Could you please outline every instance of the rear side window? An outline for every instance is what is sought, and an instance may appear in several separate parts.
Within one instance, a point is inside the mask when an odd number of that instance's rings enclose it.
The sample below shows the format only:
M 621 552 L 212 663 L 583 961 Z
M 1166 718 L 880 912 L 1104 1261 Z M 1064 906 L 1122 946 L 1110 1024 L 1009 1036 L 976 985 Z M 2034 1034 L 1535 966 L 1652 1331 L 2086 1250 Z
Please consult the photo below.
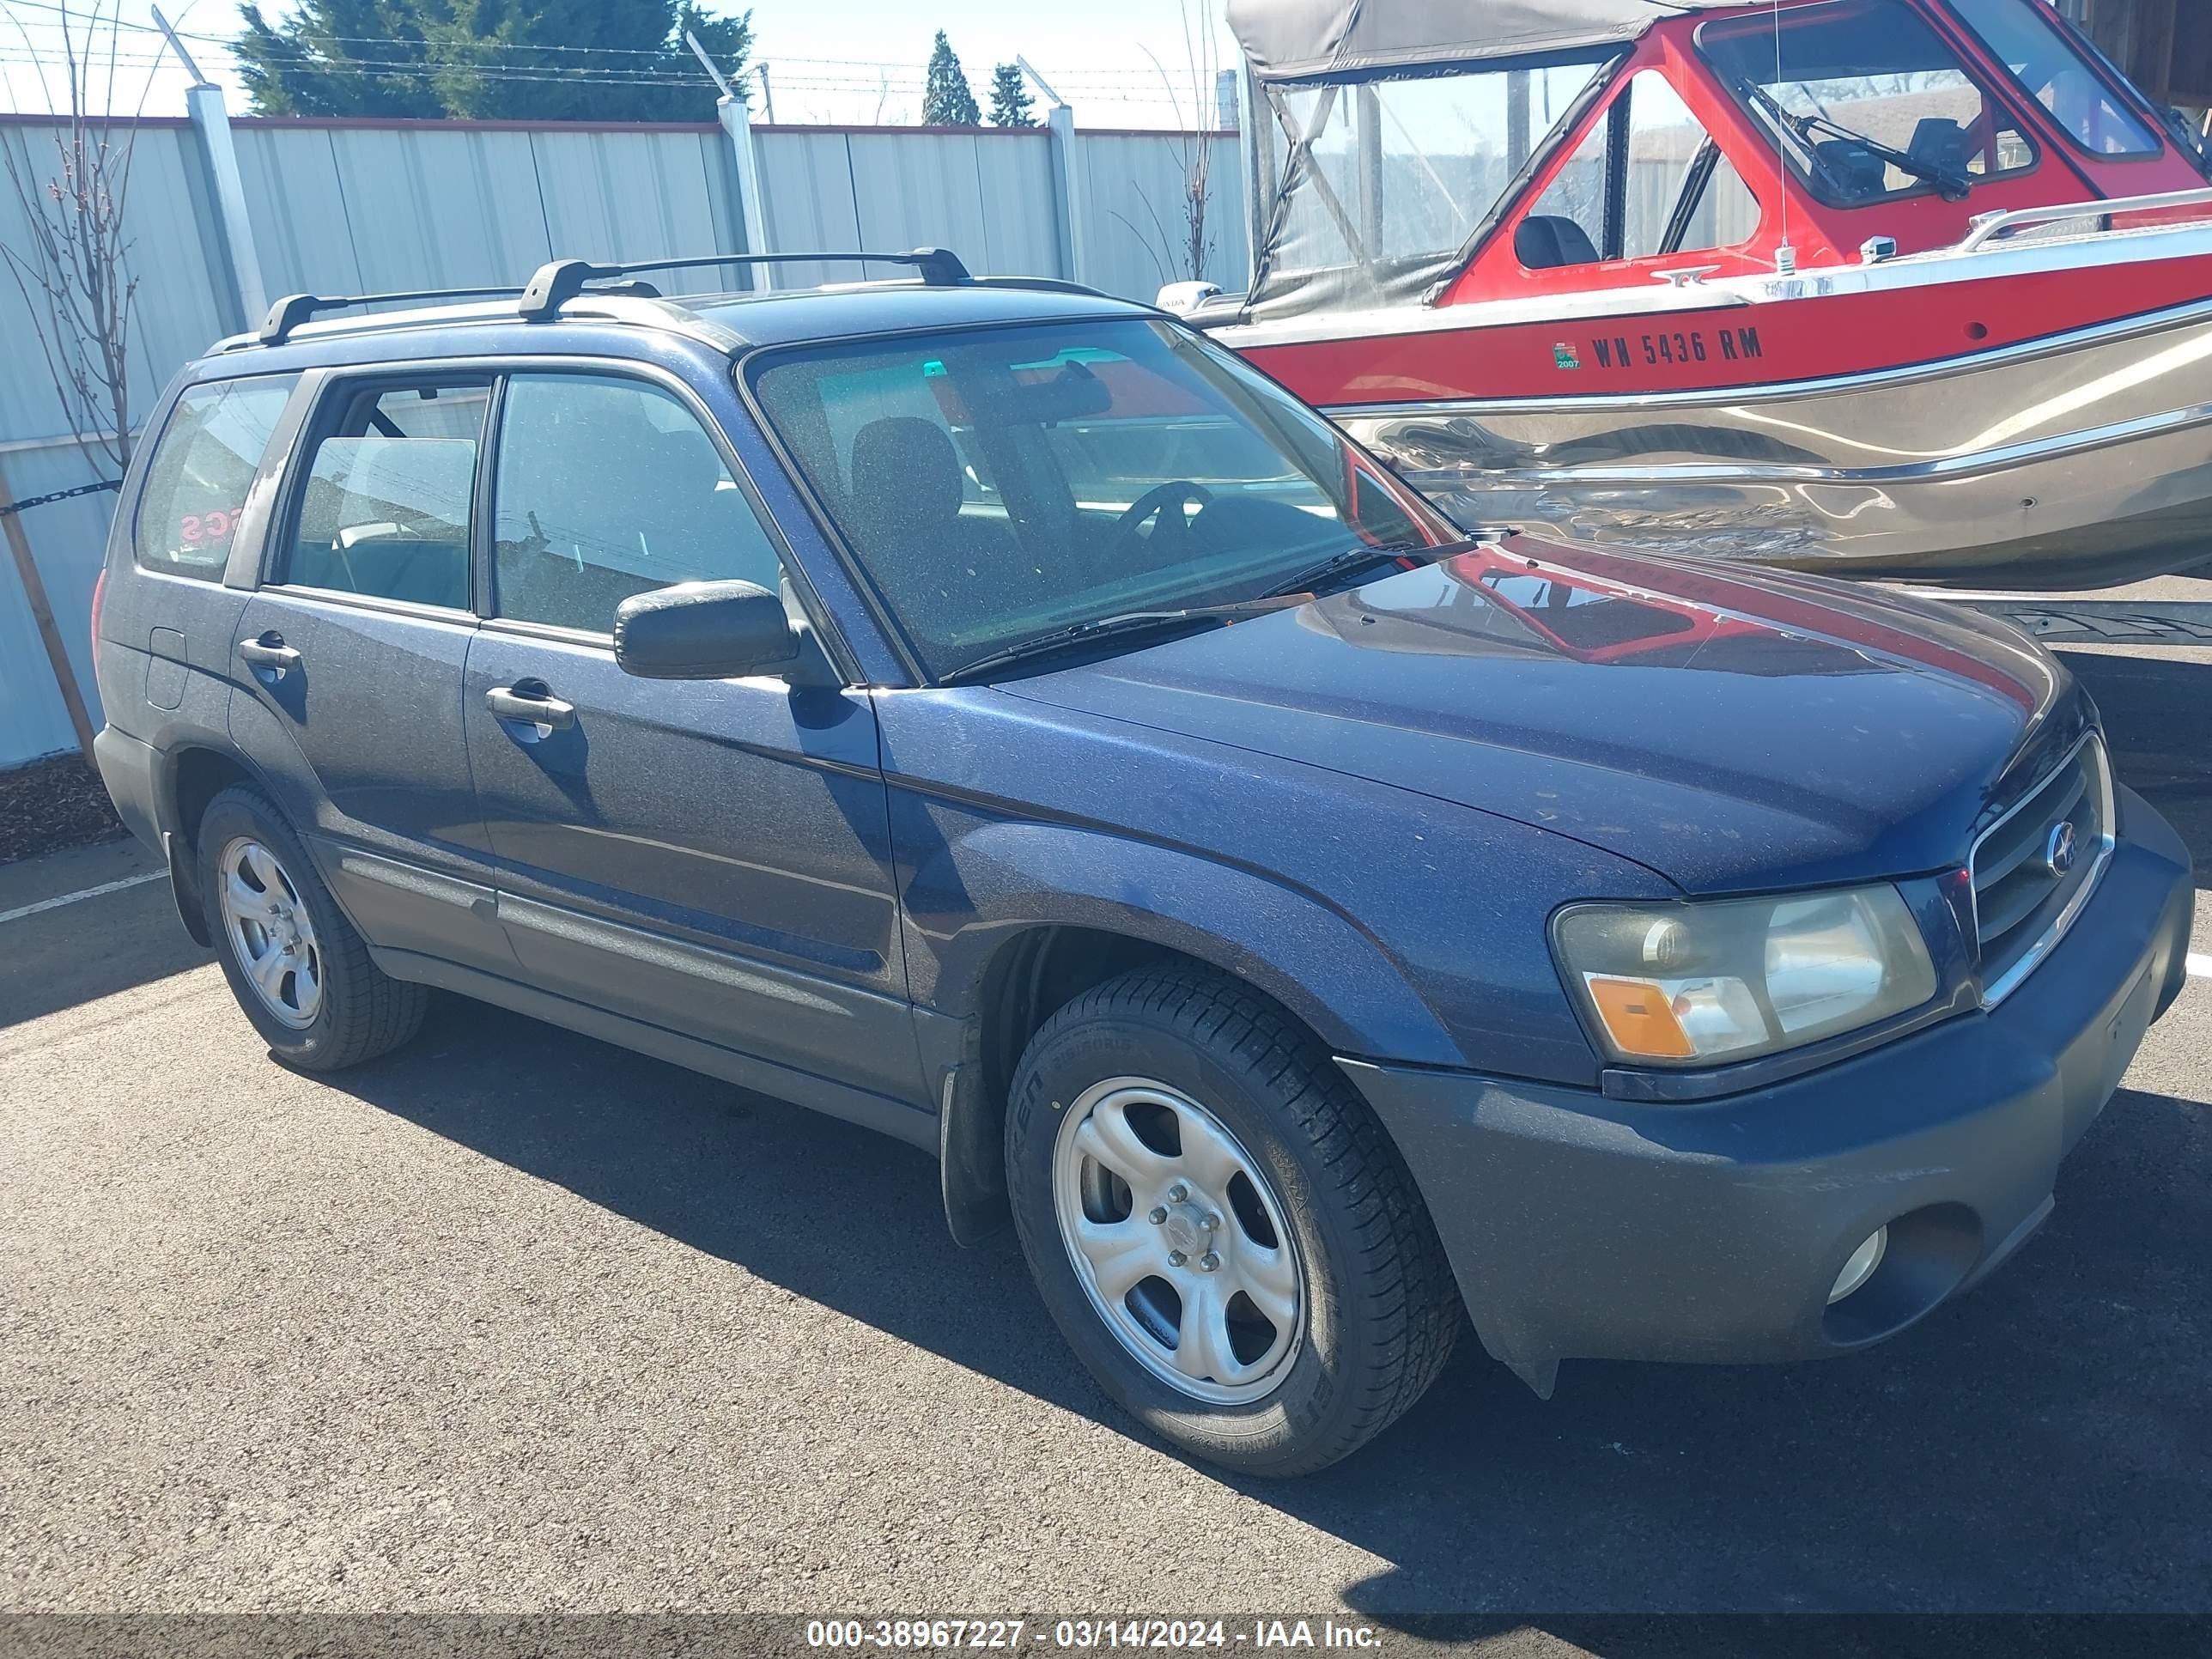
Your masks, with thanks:
M 1645 69 L 1621 88 L 1604 118 L 1596 122 L 1515 234 L 1516 251 L 1525 269 L 1541 270 L 1730 247 L 1749 240 L 1759 228 L 1759 206 L 1736 170 L 1662 73 Z M 1626 186 L 1618 204 L 1608 201 L 1609 155 L 1617 147 L 1626 158 Z
M 504 396 L 495 488 L 494 571 L 495 613 L 501 617 L 601 633 L 611 632 L 617 605 L 635 594 L 683 581 L 739 579 L 778 592 L 782 571 L 775 547 L 706 431 L 684 403 L 663 390 L 634 379 L 529 373 L 511 378 Z
M 457 610 L 469 608 L 471 519 L 477 465 L 489 398 L 489 384 L 434 383 L 334 390 L 309 459 L 283 579 L 292 585 Z
M 210 581 L 221 580 L 229 554 L 236 523 L 269 441 L 298 378 L 293 374 L 202 384 L 186 390 L 173 410 L 150 462 L 136 520 L 133 553 L 141 568 Z

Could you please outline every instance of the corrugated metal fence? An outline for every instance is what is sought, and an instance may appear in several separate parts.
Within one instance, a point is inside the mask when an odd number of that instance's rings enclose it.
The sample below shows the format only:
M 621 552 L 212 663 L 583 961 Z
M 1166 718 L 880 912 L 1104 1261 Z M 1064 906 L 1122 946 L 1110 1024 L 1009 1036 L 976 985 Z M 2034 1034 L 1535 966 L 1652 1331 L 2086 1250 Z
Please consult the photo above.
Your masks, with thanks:
M 745 210 L 732 137 L 720 126 L 592 128 L 515 125 L 236 120 L 230 125 L 262 294 L 368 292 L 517 283 L 556 255 L 606 259 L 745 248 Z M 1198 145 L 1211 149 L 1206 276 L 1232 288 L 1243 284 L 1248 255 L 1234 136 L 1075 132 L 1071 202 L 1047 131 L 762 127 L 750 130 L 767 249 L 904 249 L 931 243 L 955 248 L 979 273 L 1052 275 L 1147 299 L 1164 281 L 1182 276 L 1185 163 Z M 125 219 L 137 292 L 132 404 L 143 411 L 179 365 L 246 321 L 198 134 L 184 119 L 130 123 L 134 147 Z M 0 471 L 17 499 L 77 484 L 95 476 L 71 442 L 14 283 L 0 284 Z M 72 730 L 12 564 L 0 560 L 0 767 L 71 747 Z M 113 496 L 102 495 L 32 509 L 22 521 L 87 702 L 94 699 L 85 623 Z M 27 179 L 55 171 L 51 123 L 0 117 L 0 137 Z M 29 234 L 12 191 L 0 190 L 0 242 L 21 250 Z M 669 292 L 701 292 L 728 286 L 708 270 L 655 279 Z M 798 266 L 778 276 L 791 285 L 820 279 Z

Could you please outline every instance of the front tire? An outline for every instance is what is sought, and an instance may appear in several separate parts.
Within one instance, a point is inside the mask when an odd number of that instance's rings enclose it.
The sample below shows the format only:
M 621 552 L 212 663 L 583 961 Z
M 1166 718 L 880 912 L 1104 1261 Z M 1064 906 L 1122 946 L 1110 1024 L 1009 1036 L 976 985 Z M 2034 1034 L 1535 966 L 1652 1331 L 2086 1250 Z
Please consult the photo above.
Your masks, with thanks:
M 424 987 L 393 980 L 375 966 L 363 941 L 337 906 L 287 821 L 258 790 L 240 785 L 216 794 L 202 817 L 197 847 L 199 881 L 208 928 L 226 977 L 241 1008 L 277 1059 L 302 1071 L 331 1072 L 361 1063 L 406 1042 L 420 1027 L 428 1004 Z
M 1014 1079 L 1006 1127 L 1009 1191 L 1023 1249 L 1041 1294 L 1070 1346 L 1113 1397 L 1156 1432 L 1204 1460 L 1250 1474 L 1297 1475 L 1335 1462 L 1385 1429 L 1419 1398 L 1448 1359 L 1459 1321 L 1458 1299 L 1426 1211 L 1394 1145 L 1322 1046 L 1276 1006 L 1230 978 L 1200 969 L 1139 969 L 1089 991 L 1048 1019 L 1028 1045 Z

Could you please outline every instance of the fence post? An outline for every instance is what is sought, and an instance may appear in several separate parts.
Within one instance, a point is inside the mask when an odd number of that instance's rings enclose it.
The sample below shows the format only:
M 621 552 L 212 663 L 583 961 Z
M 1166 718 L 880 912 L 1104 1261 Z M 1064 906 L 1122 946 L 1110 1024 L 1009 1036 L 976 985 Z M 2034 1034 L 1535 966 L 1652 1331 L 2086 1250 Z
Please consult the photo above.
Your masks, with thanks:
M 1088 215 L 1087 194 L 1079 149 L 1074 111 L 1071 106 L 1056 102 L 1048 112 L 1048 125 L 1055 174 L 1055 202 L 1061 275 L 1068 281 L 1082 283 L 1088 265 L 1086 248 Z
M 208 192 L 218 222 L 214 251 L 229 276 L 227 296 L 238 308 L 231 322 L 239 331 L 260 322 L 268 308 L 260 265 L 247 208 L 222 89 L 207 80 L 157 6 L 151 15 L 191 80 L 185 96 Z
M 750 254 L 773 252 L 769 244 L 757 155 L 747 106 L 743 100 L 726 94 L 717 99 L 717 116 L 732 146 L 740 198 L 739 206 L 745 244 L 744 251 Z M 763 290 L 775 288 L 774 266 L 758 265 L 744 267 L 750 287 Z

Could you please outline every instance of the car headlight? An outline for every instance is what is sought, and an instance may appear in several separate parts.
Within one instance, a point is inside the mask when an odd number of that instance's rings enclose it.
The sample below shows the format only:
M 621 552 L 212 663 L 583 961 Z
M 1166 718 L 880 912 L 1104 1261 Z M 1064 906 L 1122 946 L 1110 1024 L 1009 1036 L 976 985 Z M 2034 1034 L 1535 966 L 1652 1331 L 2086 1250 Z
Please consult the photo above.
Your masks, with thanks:
M 1564 970 L 1615 1060 L 1636 1065 L 1691 1066 L 1747 1059 L 1814 1042 L 1917 1007 L 1936 995 L 1936 977 L 1926 945 L 1906 903 L 1893 886 L 1881 885 L 1790 896 L 1659 905 L 1579 904 L 1559 912 L 1553 923 L 1554 943 Z

